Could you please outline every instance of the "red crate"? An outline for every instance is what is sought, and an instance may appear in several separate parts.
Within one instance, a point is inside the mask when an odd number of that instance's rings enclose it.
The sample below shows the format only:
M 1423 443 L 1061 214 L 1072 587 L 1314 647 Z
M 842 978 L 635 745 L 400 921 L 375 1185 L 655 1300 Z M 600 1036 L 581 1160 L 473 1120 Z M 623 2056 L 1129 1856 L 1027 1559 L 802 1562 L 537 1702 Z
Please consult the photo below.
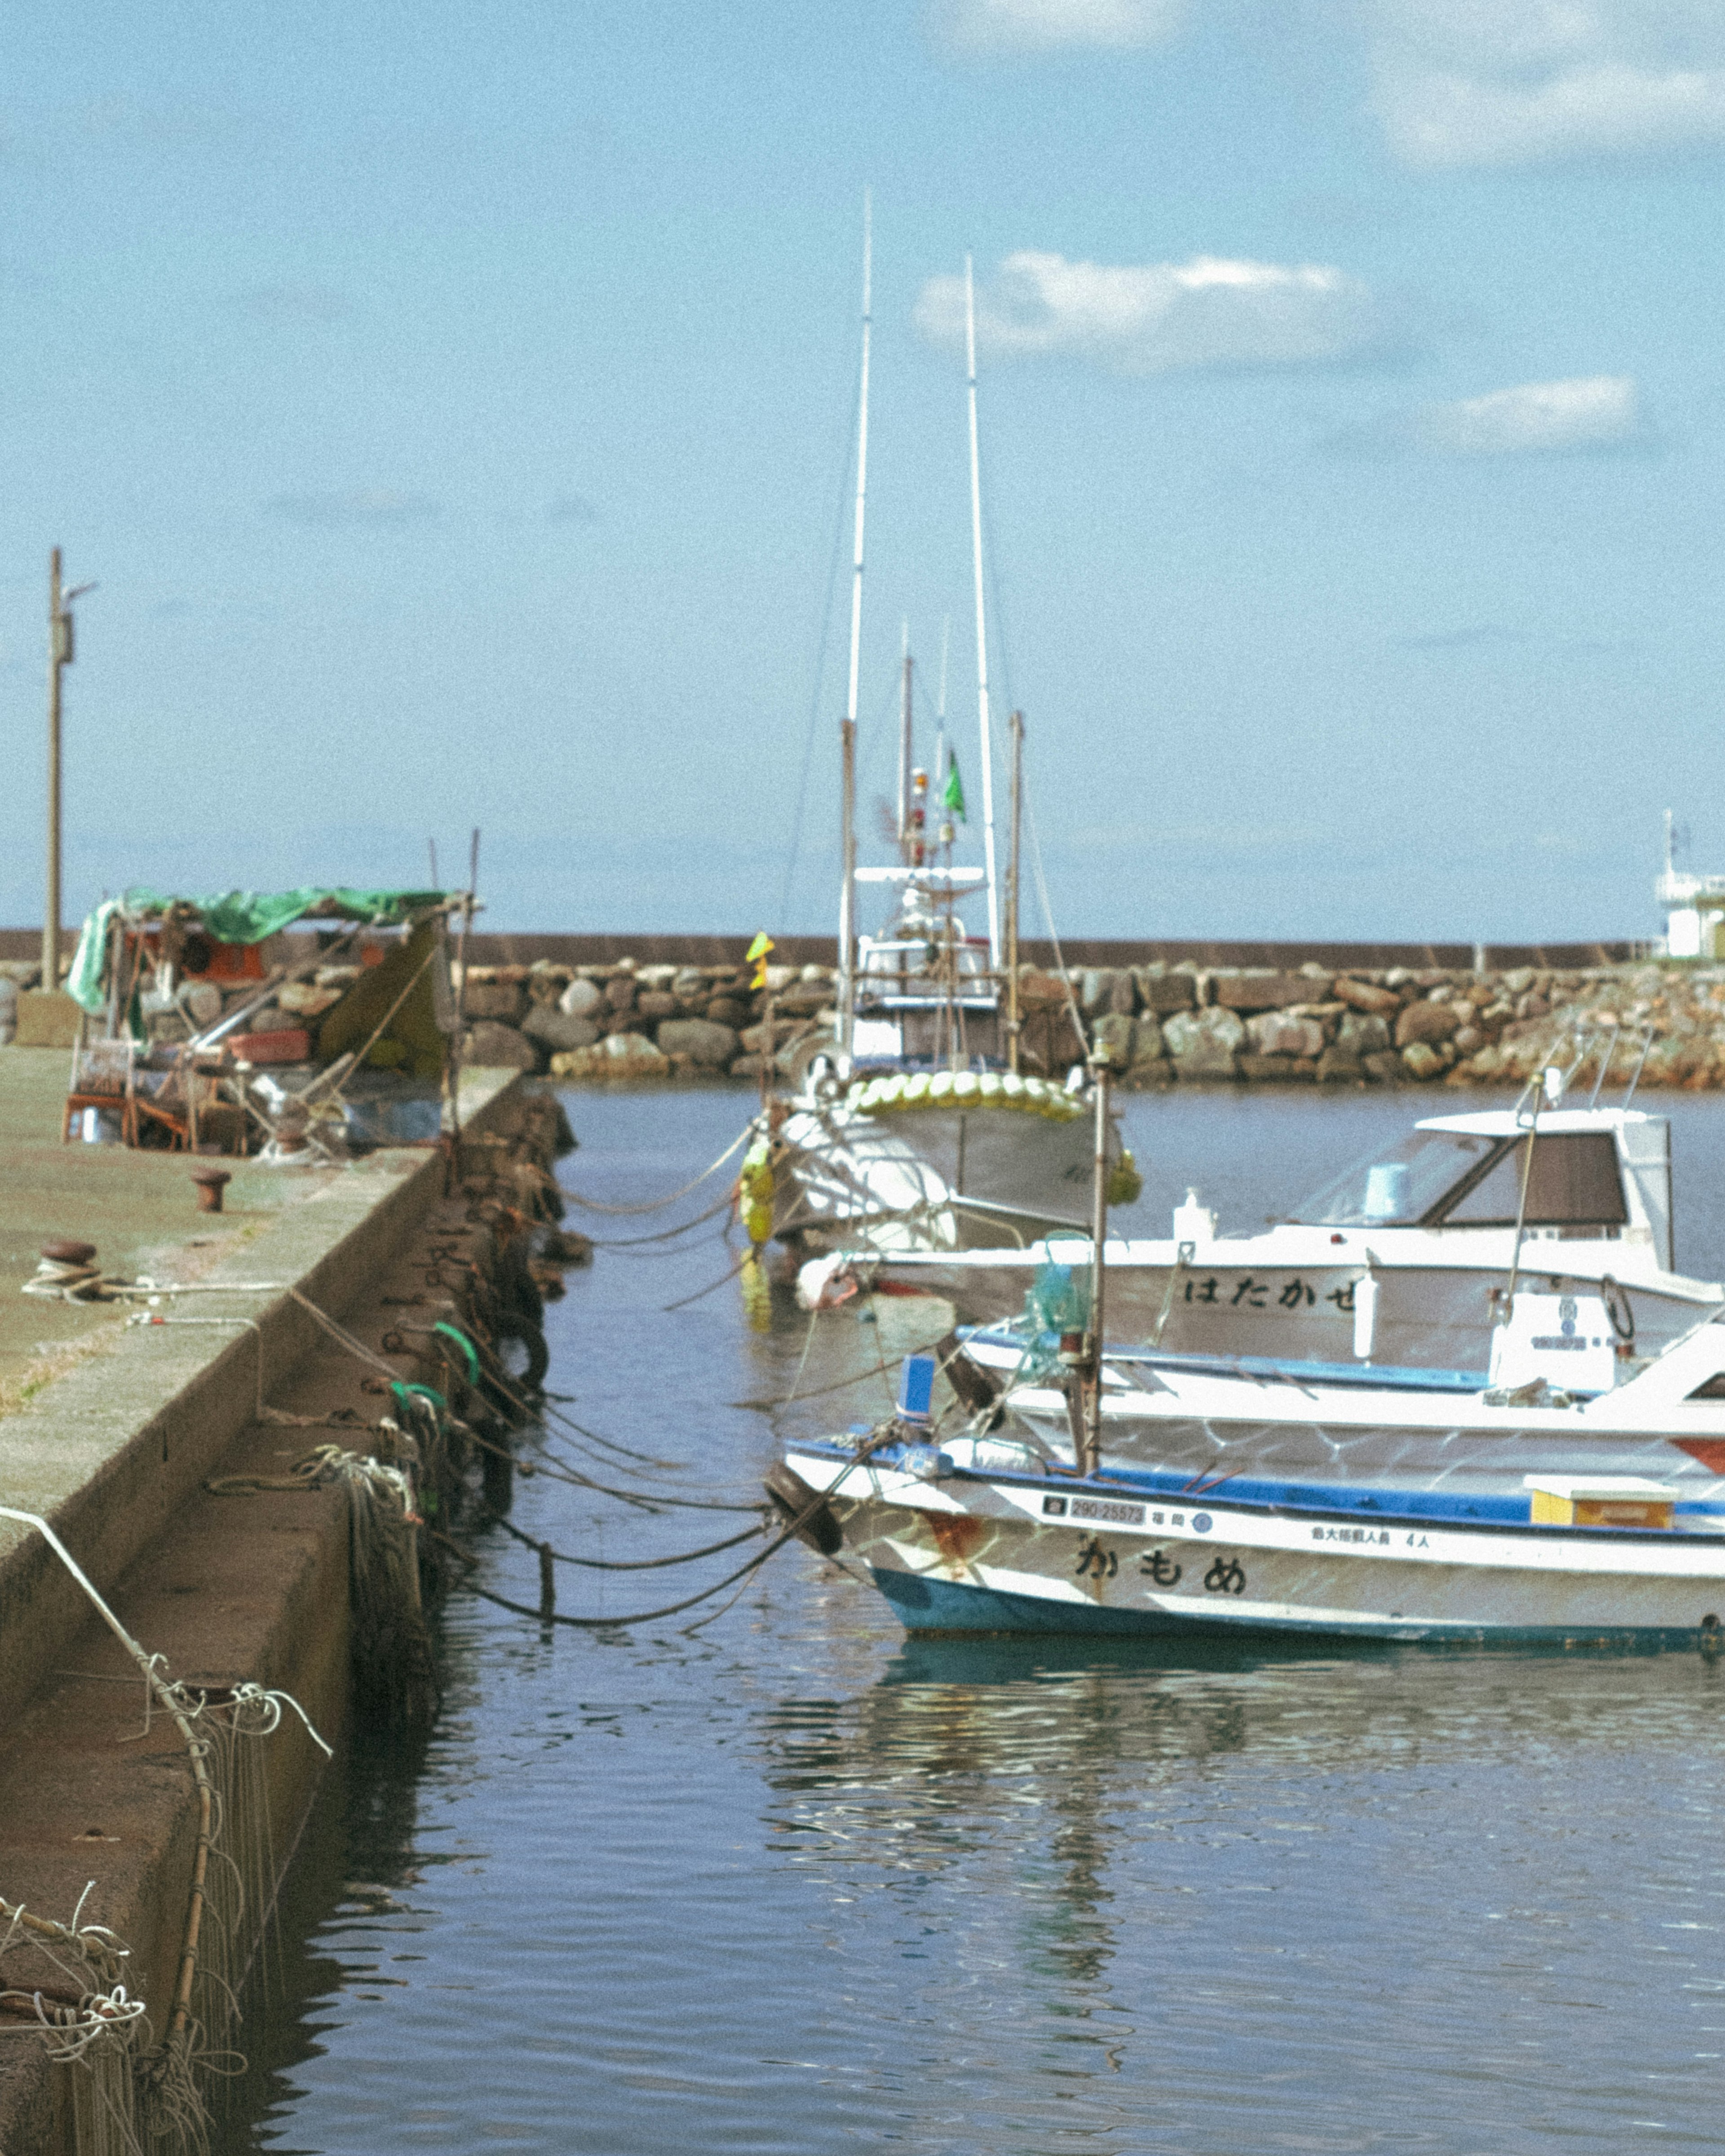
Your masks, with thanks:
M 309 1061 L 311 1055 L 311 1038 L 305 1029 L 296 1028 L 234 1035 L 228 1043 L 236 1058 L 256 1065 L 290 1065 Z

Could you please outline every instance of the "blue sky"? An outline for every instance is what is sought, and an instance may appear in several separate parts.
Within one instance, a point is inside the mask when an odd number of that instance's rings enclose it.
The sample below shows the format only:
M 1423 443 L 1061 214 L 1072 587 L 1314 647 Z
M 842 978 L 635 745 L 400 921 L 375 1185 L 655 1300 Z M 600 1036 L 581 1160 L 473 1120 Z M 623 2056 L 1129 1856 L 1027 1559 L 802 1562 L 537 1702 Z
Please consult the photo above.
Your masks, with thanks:
M 1725 10 L 1710 0 L 894 0 L 869 7 L 306 3 L 282 10 L 81 5 L 12 20 L 0 111 L 4 483 L 0 485 L 0 918 L 40 917 L 44 566 L 56 540 L 87 598 L 68 691 L 68 911 L 121 885 L 418 880 L 433 836 L 447 868 L 479 824 L 494 927 L 819 929 L 834 914 L 835 733 L 844 695 L 845 572 L 825 602 L 850 456 L 862 192 L 875 197 L 875 381 L 862 707 L 865 794 L 886 791 L 901 620 L 932 690 L 951 617 L 950 703 L 977 799 L 963 400 L 952 280 L 976 256 L 998 699 L 1024 708 L 1035 810 L 1059 923 L 1072 935 L 1546 938 L 1652 932 L 1661 810 L 1676 807 L 1702 868 L 1725 866 L 1721 767 Z M 810 721 L 815 747 L 794 875 L 786 877 Z

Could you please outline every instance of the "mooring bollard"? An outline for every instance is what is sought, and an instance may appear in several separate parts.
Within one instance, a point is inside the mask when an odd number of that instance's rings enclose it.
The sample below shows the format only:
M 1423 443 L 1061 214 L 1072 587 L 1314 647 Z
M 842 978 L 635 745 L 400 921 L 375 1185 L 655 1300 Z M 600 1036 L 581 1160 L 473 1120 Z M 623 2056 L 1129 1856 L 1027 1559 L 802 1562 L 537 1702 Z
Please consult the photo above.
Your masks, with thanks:
M 552 1546 L 547 1543 L 541 1543 L 538 1546 L 540 1572 L 540 1618 L 542 1622 L 549 1622 L 554 1615 L 556 1602 L 554 1569 L 554 1555 Z

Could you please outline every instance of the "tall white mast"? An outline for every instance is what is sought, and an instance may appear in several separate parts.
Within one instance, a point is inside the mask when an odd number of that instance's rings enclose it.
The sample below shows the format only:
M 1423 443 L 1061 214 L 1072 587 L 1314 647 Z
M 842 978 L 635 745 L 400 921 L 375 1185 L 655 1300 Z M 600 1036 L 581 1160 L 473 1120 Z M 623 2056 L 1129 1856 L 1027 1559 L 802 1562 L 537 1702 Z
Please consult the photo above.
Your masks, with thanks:
M 983 590 L 973 264 L 967 254 L 965 275 L 966 328 L 968 384 L 968 417 L 975 609 L 978 658 L 978 703 L 984 859 L 991 967 L 998 971 L 1001 961 L 999 899 L 997 877 L 993 798 L 992 741 Z
M 842 875 L 839 940 L 840 1029 L 840 1051 L 847 1069 L 853 1044 L 855 1014 L 855 840 L 854 808 L 854 768 L 858 702 L 867 458 L 871 306 L 871 198 L 865 191 L 863 279 L 862 330 L 850 641 L 846 716 L 841 732 L 845 777 L 842 839 Z

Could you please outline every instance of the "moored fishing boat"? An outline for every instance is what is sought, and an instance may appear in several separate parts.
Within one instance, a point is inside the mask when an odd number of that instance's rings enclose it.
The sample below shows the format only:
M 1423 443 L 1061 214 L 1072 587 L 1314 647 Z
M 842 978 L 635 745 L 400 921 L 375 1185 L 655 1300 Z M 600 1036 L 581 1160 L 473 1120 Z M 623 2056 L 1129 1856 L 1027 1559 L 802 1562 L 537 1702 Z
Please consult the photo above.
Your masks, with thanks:
M 1517 1265 L 1547 1291 L 1602 1296 L 1625 1348 L 1651 1353 L 1725 1302 L 1725 1288 L 1673 1270 L 1671 1168 L 1668 1120 L 1624 1106 L 1531 1108 L 1517 1107 L 1422 1119 L 1399 1140 L 1381 1146 L 1260 1233 L 1224 1235 L 1194 1195 L 1176 1210 L 1171 1238 L 1113 1240 L 1107 1250 L 1111 1338 L 1201 1355 L 1233 1354 L 1484 1371 L 1502 1293 Z M 856 1277 L 942 1296 L 967 1323 L 989 1325 L 1018 1314 L 1045 1265 L 1087 1265 L 1088 1243 L 1053 1238 L 1034 1246 L 895 1251 L 883 1261 L 866 1245 L 857 1250 Z
M 932 802 L 927 771 L 914 762 L 913 663 L 906 644 L 901 663 L 895 863 L 857 865 L 855 808 L 869 415 L 870 256 L 865 236 L 848 701 L 840 734 L 842 859 L 839 928 L 839 993 L 834 1037 L 799 1046 L 794 1094 L 773 1110 L 775 1232 L 795 1250 L 825 1252 L 838 1244 L 872 1252 L 1021 1245 L 1083 1225 L 1091 1169 L 1084 1074 L 1073 1088 L 1020 1072 L 1016 1002 L 1021 717 L 1013 713 L 1010 851 L 1005 878 L 998 874 L 993 790 L 994 753 L 984 601 L 973 313 L 969 308 L 968 406 L 977 663 L 982 864 L 954 864 L 955 821 L 968 814 L 944 728 L 944 673 Z M 877 934 L 858 933 L 858 891 L 875 887 L 896 892 L 895 910 Z M 1137 1179 L 1111 1127 L 1111 1158 L 1123 1168 L 1114 1202 L 1130 1203 Z M 987 936 L 970 935 L 957 912 L 967 895 L 986 904 Z
M 1716 1643 L 1725 1605 L 1725 1326 L 1707 1321 L 1609 1391 L 1579 1398 L 1541 1380 L 1470 1392 L 1441 1373 L 1345 1383 L 1291 1368 L 1191 1372 L 1173 1358 L 1105 1373 L 1096 1442 L 1067 1413 L 1064 1388 L 1037 1379 L 1009 1394 L 1005 1423 L 987 1413 L 939 1437 L 906 1424 L 790 1448 L 785 1461 L 814 1506 L 803 1524 L 830 1553 L 858 1557 L 912 1631 L 1152 1631 L 1194 1625 L 1412 1640 Z

